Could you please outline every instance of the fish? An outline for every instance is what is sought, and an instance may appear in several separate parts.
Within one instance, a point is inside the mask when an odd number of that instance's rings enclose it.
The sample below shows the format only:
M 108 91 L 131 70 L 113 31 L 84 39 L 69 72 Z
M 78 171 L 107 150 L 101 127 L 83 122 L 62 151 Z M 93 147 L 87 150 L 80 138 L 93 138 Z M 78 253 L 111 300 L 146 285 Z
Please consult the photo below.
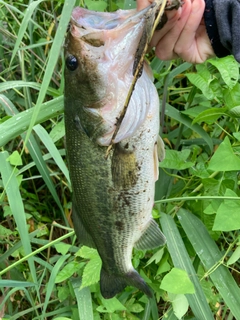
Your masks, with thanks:
M 153 82 L 153 76 L 149 65 L 145 63 L 133 92 L 125 115 L 114 141 L 112 139 L 118 119 L 125 102 L 129 88 L 133 80 L 133 67 L 137 49 L 142 36 L 148 15 L 149 7 L 138 12 L 134 10 L 119 10 L 112 13 L 91 11 L 77 6 L 72 13 L 69 30 L 65 43 L 65 97 L 64 116 L 65 120 L 67 157 L 73 193 L 72 198 L 72 211 L 73 225 L 78 239 L 81 244 L 97 249 L 102 261 L 100 276 L 100 290 L 103 297 L 108 299 L 113 297 L 127 286 L 133 286 L 145 293 L 149 298 L 153 296 L 152 290 L 134 268 L 131 261 L 133 248 L 146 250 L 165 245 L 166 239 L 152 215 L 155 182 L 158 178 L 158 164 L 164 157 L 164 145 L 159 135 L 159 98 Z M 113 141 L 113 146 L 106 157 L 107 148 Z

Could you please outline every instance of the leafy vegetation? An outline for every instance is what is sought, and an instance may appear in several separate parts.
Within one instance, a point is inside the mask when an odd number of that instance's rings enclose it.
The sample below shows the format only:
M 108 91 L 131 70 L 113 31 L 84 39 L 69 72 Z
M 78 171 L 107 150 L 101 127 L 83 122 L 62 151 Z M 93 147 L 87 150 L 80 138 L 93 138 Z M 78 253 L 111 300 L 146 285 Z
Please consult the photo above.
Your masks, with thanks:
M 63 69 L 64 63 L 62 49 L 65 33 L 72 9 L 76 5 L 84 5 L 79 1 L 10 1 L 0 0 L 0 170 L 1 174 L 0 217 L 0 319 L 56 319 L 60 320 L 135 319 L 154 320 L 159 319 L 240 319 L 240 270 L 239 266 L 240 248 L 240 203 L 239 198 L 240 140 L 239 124 L 240 110 L 240 93 L 239 66 L 231 56 L 221 59 L 212 59 L 201 65 L 195 66 L 181 61 L 161 62 L 150 52 L 147 58 L 154 72 L 155 82 L 161 101 L 161 128 L 166 147 L 166 158 L 160 165 L 160 178 L 156 185 L 156 199 L 153 215 L 160 225 L 168 240 L 167 247 L 145 252 L 133 250 L 133 265 L 155 292 L 156 301 L 150 300 L 134 288 L 129 287 L 115 298 L 108 300 L 103 299 L 99 290 L 99 276 L 101 261 L 96 251 L 87 247 L 79 247 L 71 224 L 71 188 L 65 157 L 63 111 Z M 109 10 L 133 7 L 133 2 L 92 1 L 88 0 L 86 4 L 90 9 Z

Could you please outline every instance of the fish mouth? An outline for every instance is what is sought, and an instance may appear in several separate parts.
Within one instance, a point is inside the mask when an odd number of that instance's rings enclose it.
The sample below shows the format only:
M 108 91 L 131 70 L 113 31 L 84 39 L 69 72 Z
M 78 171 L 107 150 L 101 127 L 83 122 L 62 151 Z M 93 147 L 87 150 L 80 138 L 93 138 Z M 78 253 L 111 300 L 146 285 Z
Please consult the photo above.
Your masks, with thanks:
M 125 10 L 118 10 L 114 12 L 97 12 L 86 9 L 79 7 L 74 8 L 71 18 L 71 23 L 77 27 L 81 29 L 82 36 L 86 33 L 100 31 L 104 31 L 116 29 L 121 28 L 126 26 L 124 25 L 131 23 L 135 23 L 142 19 L 153 6 L 155 4 L 152 4 L 140 11 L 135 10 L 137 9 Z

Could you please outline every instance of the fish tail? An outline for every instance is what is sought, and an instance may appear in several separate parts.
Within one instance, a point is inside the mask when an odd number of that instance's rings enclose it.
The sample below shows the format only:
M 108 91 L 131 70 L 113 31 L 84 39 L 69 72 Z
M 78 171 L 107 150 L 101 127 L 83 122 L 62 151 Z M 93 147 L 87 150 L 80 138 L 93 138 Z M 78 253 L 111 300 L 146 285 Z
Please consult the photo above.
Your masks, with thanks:
M 144 292 L 148 297 L 152 298 L 153 294 L 150 288 L 149 287 L 138 273 L 137 271 L 133 270 L 129 272 L 122 275 L 111 274 L 107 273 L 102 267 L 100 279 L 100 287 L 102 296 L 106 299 L 112 298 L 113 297 L 118 293 L 122 291 L 127 285 L 133 286 Z

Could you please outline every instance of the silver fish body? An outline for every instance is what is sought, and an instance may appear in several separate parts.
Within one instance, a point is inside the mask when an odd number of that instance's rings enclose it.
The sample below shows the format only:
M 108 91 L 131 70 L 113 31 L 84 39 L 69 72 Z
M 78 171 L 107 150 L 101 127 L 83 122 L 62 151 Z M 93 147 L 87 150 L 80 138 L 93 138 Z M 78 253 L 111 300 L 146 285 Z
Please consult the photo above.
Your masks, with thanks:
M 152 81 L 151 70 L 145 65 L 141 76 L 137 82 L 125 116 L 108 157 L 106 159 L 106 153 L 116 126 L 116 122 L 121 112 L 133 78 L 132 71 L 135 54 L 144 29 L 148 8 L 138 13 L 134 10 L 124 11 L 120 10 L 114 13 L 97 13 L 78 7 L 73 10 L 70 28 L 65 45 L 65 114 L 66 142 L 69 168 L 73 191 L 73 223 L 80 243 L 96 248 L 102 260 L 100 285 L 102 296 L 109 299 L 129 285 L 135 286 L 151 297 L 151 290 L 133 267 L 131 261 L 133 247 L 144 250 L 157 247 L 165 243 L 165 238 L 151 214 L 154 198 L 154 187 L 158 174 L 158 149 L 162 158 L 164 157 L 164 146 L 159 138 L 159 102 L 157 93 Z

